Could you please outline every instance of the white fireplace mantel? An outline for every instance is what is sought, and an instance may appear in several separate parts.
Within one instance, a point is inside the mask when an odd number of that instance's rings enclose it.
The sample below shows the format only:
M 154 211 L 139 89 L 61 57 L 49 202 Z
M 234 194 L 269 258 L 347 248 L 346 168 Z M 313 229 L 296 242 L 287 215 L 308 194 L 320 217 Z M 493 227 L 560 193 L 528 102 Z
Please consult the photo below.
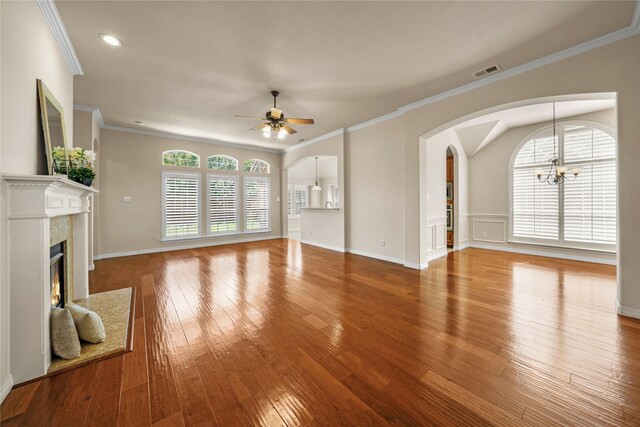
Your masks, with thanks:
M 96 189 L 79 184 L 61 176 L 27 175 L 5 175 L 1 177 L 8 190 L 9 247 L 10 301 L 10 332 L 11 372 L 17 384 L 46 374 L 51 361 L 49 322 L 50 308 L 50 218 L 73 214 L 73 282 L 75 299 L 88 297 L 89 247 L 88 249 L 90 196 L 97 193 Z

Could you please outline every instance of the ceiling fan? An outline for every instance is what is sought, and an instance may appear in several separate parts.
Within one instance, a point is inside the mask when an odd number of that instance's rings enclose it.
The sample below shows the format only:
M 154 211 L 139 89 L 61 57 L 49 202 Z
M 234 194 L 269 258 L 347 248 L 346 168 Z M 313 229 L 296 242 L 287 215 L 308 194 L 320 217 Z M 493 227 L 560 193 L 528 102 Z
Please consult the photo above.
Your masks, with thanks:
M 267 122 L 251 128 L 250 130 L 263 130 L 263 137 L 283 139 L 286 135 L 298 133 L 288 124 L 314 124 L 314 119 L 296 118 L 287 118 L 281 109 L 277 108 L 276 100 L 279 93 L 278 91 L 271 91 L 271 95 L 273 96 L 273 107 L 267 112 L 264 117 L 237 115 L 235 117 L 245 118 L 249 119 L 266 120 Z

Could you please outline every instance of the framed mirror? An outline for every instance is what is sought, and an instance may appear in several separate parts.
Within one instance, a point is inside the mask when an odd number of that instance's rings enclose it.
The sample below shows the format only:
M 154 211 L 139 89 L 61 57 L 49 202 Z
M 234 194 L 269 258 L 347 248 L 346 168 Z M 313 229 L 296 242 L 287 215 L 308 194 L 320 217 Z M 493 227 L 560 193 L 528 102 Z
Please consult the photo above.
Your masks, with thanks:
M 57 173 L 64 173 L 66 170 L 66 165 L 68 158 L 67 143 L 65 127 L 64 112 L 62 106 L 42 81 L 38 78 L 37 85 L 43 133 L 44 136 L 45 150 L 49 175 Z M 61 147 L 65 156 L 54 156 L 54 147 Z M 56 151 L 60 152 L 60 148 Z

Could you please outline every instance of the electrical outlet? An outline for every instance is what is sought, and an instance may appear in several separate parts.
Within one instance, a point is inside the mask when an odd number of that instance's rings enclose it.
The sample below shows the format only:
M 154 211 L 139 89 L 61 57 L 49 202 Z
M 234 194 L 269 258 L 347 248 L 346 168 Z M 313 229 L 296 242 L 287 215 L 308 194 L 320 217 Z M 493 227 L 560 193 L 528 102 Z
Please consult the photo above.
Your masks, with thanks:
M 155 235 L 155 239 L 156 241 L 160 241 L 160 236 L 159 235 Z
M 123 202 L 127 203 L 131 202 L 131 196 L 124 196 L 123 198 Z
M 484 232 L 481 233 L 481 237 L 486 238 L 487 236 L 487 232 L 482 231 Z
M 380 240 L 380 246 L 385 247 L 386 243 L 385 240 Z

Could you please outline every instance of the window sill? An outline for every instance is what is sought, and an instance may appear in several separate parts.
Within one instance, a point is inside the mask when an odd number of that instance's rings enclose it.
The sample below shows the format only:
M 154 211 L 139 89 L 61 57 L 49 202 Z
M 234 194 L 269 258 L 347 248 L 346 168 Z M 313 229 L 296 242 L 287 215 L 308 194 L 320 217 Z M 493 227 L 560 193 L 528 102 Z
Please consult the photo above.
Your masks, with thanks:
M 614 249 L 599 248 L 591 247 L 593 248 L 579 246 L 567 245 L 556 244 L 545 242 L 538 242 L 526 241 L 511 239 L 506 242 L 510 244 L 533 246 L 538 246 L 557 249 L 575 250 L 589 252 L 596 252 L 608 254 L 615 254 L 618 252 Z
M 265 233 L 269 233 L 273 230 L 269 229 L 267 230 L 247 231 L 243 232 L 227 233 L 215 234 L 204 236 L 193 236 L 173 238 L 165 238 L 160 241 L 164 244 L 169 243 L 187 241 L 206 240 L 219 238 L 224 237 L 241 236 L 249 234 Z

